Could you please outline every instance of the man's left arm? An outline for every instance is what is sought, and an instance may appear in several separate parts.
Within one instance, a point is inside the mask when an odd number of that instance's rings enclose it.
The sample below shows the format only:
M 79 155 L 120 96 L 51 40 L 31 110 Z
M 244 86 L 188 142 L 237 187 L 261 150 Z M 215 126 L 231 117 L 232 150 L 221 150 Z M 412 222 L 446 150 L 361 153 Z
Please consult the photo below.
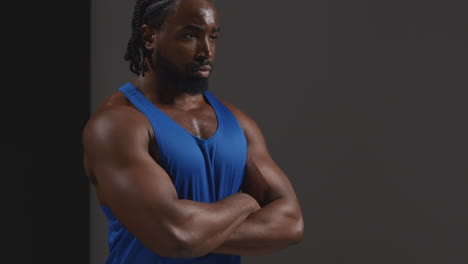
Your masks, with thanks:
M 248 116 L 230 104 L 225 103 L 238 120 L 242 127 L 246 136 L 248 148 L 246 166 L 242 191 L 248 193 L 258 201 L 262 208 L 249 216 L 223 244 L 214 251 L 218 253 L 244 255 L 261 255 L 276 251 L 298 243 L 302 240 L 303 232 L 303 219 L 299 203 L 292 185 L 285 174 L 274 161 L 269 154 L 263 135 L 256 123 Z

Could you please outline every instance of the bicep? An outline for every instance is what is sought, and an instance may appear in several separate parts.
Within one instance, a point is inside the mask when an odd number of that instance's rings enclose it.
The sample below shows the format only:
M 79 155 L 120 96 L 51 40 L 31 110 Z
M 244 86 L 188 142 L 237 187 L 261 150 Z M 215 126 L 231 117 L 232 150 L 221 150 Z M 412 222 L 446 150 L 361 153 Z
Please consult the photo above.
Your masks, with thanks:
M 247 143 L 247 157 L 245 169 L 244 180 L 242 190 L 253 196 L 262 206 L 274 200 L 281 198 L 289 199 L 295 203 L 297 201 L 295 192 L 287 176 L 272 158 L 268 150 L 263 134 L 261 130 L 254 120 L 238 109 L 231 105 L 227 104 L 240 123 L 246 137 Z
M 177 194 L 171 180 L 165 171 L 152 158 L 148 150 L 148 137 L 147 132 L 142 124 L 128 119 L 126 125 L 111 119 L 98 121 L 86 128 L 84 135 L 85 158 L 89 170 L 94 176 L 96 180 L 96 190 L 102 204 L 108 207 L 119 221 L 132 233 L 140 239 L 152 243 L 157 234 L 166 234 L 170 237 L 170 219 L 177 213 L 173 203 L 177 198 Z M 125 116 L 120 118 L 125 121 Z
M 284 173 L 271 158 L 266 155 L 261 157 L 253 157 L 247 160 L 242 189 L 243 191 L 248 193 L 254 197 L 259 203 L 262 206 L 280 198 L 293 198 L 294 192 L 289 181 Z
M 287 176 L 272 158 L 269 153 L 262 133 L 256 124 L 252 120 L 250 126 L 246 127 L 245 132 L 248 144 L 248 151 L 244 179 L 243 190 L 254 196 L 262 206 L 265 204 L 280 198 L 290 198 L 295 200 L 295 194 Z

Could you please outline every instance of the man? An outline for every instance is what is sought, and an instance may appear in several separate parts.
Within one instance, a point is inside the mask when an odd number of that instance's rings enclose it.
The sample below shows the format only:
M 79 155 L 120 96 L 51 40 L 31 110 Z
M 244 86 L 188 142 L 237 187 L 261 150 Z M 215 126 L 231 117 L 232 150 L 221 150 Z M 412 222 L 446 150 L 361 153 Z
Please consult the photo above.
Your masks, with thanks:
M 103 102 L 87 123 L 83 133 L 84 163 L 87 175 L 93 184 L 101 207 L 109 222 L 108 242 L 110 250 L 107 263 L 240 263 L 240 255 L 262 255 L 282 249 L 299 242 L 303 233 L 303 219 L 296 195 L 287 177 L 270 157 L 261 131 L 253 120 L 233 105 L 218 99 L 206 89 L 215 57 L 216 40 L 220 30 L 216 7 L 209 0 L 144 0 L 136 3 L 132 24 L 133 32 L 124 58 L 130 62 L 130 70 L 138 75 L 135 79 L 124 84 Z

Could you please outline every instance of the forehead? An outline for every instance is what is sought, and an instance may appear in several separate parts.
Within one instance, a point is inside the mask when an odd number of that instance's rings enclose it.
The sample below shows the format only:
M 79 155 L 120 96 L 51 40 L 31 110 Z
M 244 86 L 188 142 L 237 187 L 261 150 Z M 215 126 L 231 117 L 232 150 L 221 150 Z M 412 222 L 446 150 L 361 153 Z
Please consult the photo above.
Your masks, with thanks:
M 218 25 L 218 18 L 215 6 L 210 1 L 206 0 L 179 0 L 174 7 L 174 11 L 170 13 L 166 19 L 166 25 L 171 26 L 183 26 L 193 24 L 198 25 L 202 25 L 213 26 Z

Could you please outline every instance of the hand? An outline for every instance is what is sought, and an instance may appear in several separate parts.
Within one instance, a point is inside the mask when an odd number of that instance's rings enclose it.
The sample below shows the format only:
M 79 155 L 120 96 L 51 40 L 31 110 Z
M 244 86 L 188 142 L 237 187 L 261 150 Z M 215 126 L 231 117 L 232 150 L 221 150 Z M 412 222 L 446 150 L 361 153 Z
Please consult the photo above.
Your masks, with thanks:
M 248 203 L 250 205 L 252 209 L 252 213 L 253 213 L 261 209 L 261 207 L 258 202 L 257 202 L 255 198 L 254 198 L 250 195 L 246 193 L 240 192 L 241 193 L 237 193 L 237 195 L 241 195 L 242 199 L 245 199 L 246 203 Z

